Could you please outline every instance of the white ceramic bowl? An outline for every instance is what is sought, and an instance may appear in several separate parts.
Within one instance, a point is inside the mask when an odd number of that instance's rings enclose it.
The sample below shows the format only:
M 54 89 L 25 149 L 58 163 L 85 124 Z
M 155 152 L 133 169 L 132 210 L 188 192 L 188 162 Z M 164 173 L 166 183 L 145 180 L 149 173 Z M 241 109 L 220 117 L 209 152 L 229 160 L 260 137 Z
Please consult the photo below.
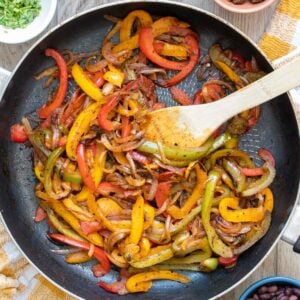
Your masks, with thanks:
M 18 29 L 9 29 L 4 27 L 0 25 L 0 42 L 8 44 L 16 44 L 20 43 L 25 42 L 32 39 L 41 33 L 48 26 L 52 19 L 56 10 L 57 0 L 41 0 L 41 10 L 39 14 L 27 27 Z

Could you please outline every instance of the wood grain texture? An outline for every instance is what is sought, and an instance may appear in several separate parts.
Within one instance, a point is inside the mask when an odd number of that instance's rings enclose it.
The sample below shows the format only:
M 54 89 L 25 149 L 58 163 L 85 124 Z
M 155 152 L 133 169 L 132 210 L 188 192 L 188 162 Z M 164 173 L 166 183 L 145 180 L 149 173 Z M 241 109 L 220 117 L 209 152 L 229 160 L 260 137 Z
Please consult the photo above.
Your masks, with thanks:
M 261 278 L 277 274 L 289 276 L 300 279 L 300 256 L 294 253 L 291 246 L 285 243 L 280 241 L 277 247 L 275 247 L 261 265 L 242 283 L 232 291 L 219 299 L 222 300 L 231 300 L 238 299 L 244 289 L 252 283 Z M 249 36 L 257 43 L 262 34 L 266 30 L 266 26 L 269 22 L 279 1 L 269 8 L 263 11 L 253 14 L 241 15 L 228 12 L 216 5 L 213 0 L 188 0 L 184 1 L 177 0 L 177 2 L 187 3 L 203 9 L 207 10 L 220 16 L 232 23 Z M 58 0 L 58 6 L 56 14 L 48 29 L 72 16 L 85 10 L 102 4 L 116 2 L 107 0 Z M 43 34 L 29 42 L 18 45 L 7 45 L 0 43 L 0 66 L 12 71 L 19 60 L 35 41 L 39 39 Z M 201 294 L 198 298 L 201 300 Z

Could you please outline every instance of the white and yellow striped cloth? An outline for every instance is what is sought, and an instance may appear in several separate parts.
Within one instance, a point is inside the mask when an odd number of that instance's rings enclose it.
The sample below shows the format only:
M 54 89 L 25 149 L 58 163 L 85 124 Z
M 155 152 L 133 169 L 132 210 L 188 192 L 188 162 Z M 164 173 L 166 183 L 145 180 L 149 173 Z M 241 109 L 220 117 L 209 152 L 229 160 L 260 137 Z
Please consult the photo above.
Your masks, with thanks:
M 0 300 L 7 300 L 11 299 L 20 300 L 26 299 L 37 300 L 64 299 L 68 300 L 73 298 L 61 291 L 41 276 L 22 256 L 14 244 L 10 239 L 0 220 Z M 300 0 L 282 0 L 279 5 L 266 32 L 259 43 L 260 47 L 271 60 L 275 60 L 286 55 L 298 47 L 300 48 Z M 300 108 L 300 97 L 294 94 L 296 104 L 298 103 Z

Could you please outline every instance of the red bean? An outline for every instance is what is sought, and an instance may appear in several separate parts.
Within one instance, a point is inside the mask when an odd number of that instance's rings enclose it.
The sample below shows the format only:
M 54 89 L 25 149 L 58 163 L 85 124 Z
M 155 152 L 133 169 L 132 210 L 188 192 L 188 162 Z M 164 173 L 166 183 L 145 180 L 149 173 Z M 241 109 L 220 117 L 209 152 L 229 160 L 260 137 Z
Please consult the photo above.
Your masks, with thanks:
M 299 299 L 298 296 L 294 295 L 291 295 L 289 298 L 289 300 L 298 300 Z
M 274 285 L 268 287 L 268 292 L 273 293 L 273 292 L 277 292 L 278 290 L 278 286 Z
M 293 289 L 293 294 L 299 297 L 300 297 L 300 288 L 293 288 L 292 291 Z
M 268 293 L 263 293 L 265 294 L 260 294 L 259 297 L 261 300 L 268 300 L 272 298 L 272 296 Z

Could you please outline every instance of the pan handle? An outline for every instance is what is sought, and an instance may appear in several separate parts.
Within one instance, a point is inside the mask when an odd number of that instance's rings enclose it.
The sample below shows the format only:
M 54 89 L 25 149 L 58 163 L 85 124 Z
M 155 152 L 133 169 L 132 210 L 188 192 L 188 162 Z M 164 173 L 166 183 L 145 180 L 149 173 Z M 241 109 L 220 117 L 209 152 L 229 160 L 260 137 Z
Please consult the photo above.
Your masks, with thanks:
M 300 190 L 298 193 L 297 204 L 295 209 L 282 235 L 282 239 L 292 245 L 295 252 L 300 253 L 300 195 Z M 289 92 L 292 103 L 297 114 L 298 126 L 300 125 L 299 114 L 300 116 L 300 86 L 299 88 L 294 89 Z M 296 57 L 300 56 L 300 47 L 287 55 L 276 60 L 272 63 L 275 69 L 283 65 L 292 60 Z
M 4 91 L 7 85 L 11 75 L 11 72 L 7 70 L 0 67 L 0 101 L 1 101 Z

